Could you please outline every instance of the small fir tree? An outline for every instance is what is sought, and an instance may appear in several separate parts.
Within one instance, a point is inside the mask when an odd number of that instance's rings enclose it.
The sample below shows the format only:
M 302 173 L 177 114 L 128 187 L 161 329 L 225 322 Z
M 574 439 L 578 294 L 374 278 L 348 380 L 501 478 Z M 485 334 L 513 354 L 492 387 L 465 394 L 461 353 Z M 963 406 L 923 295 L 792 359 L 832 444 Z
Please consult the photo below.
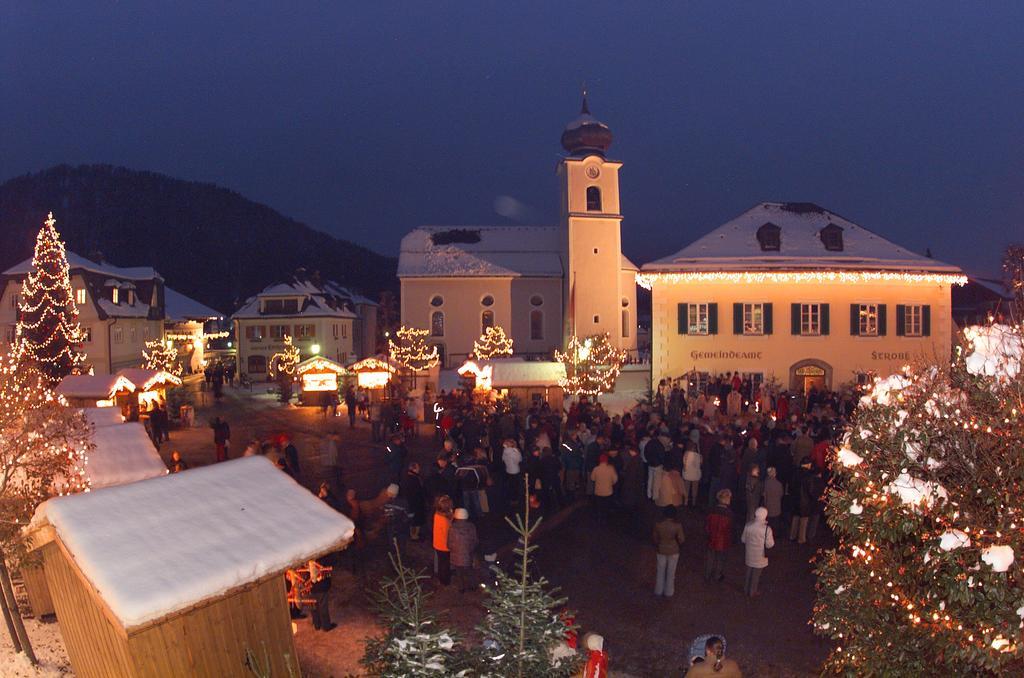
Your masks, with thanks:
M 23 285 L 18 308 L 18 322 L 16 328 L 16 340 L 22 344 L 24 360 L 36 364 L 50 386 L 56 385 L 65 375 L 81 373 L 87 356 L 79 350 L 84 336 L 78 321 L 78 312 L 71 287 L 65 247 L 55 226 L 56 222 L 51 212 L 37 235 L 31 269 Z
M 835 474 L 827 499 L 827 517 L 838 538 L 838 546 L 825 552 L 817 565 L 817 600 L 812 617 L 816 632 L 835 640 L 824 671 L 852 676 L 991 675 L 1024 675 L 1024 456 L 1024 378 L 1021 374 L 1022 342 L 1020 327 L 995 325 L 968 328 L 951 366 L 932 366 L 875 380 L 872 390 L 862 398 L 851 429 L 833 459 Z
M 517 557 L 515 575 L 509 575 L 499 568 L 494 568 L 496 584 L 487 590 L 487 615 L 478 629 L 485 642 L 477 657 L 480 676 L 529 678 L 542 676 L 546 678 L 568 678 L 577 674 L 579 667 L 579 657 L 558 657 L 554 650 L 564 642 L 566 633 L 576 628 L 565 621 L 570 616 L 560 613 L 567 599 L 555 597 L 556 591 L 543 576 L 535 577 L 531 572 L 531 554 L 538 548 L 530 542 L 542 519 L 530 523 L 528 489 L 523 514 L 517 514 L 515 522 L 506 517 L 507 522 L 519 536 L 519 542 L 514 551 Z
M 274 354 L 269 361 L 269 371 L 271 376 L 278 381 L 280 400 L 286 404 L 291 398 L 296 369 L 301 360 L 299 349 L 293 343 L 291 335 L 285 335 L 283 339 L 284 346 L 280 352 Z
M 480 360 L 487 360 L 495 358 L 509 357 L 513 356 L 513 339 L 507 336 L 502 327 L 492 326 L 486 328 L 480 337 L 474 342 L 473 355 Z
M 390 357 L 400 364 L 415 372 L 431 369 L 439 364 L 439 355 L 437 347 L 428 345 L 427 340 L 429 330 L 403 326 L 395 332 L 396 340 L 389 339 L 389 345 Z
M 555 350 L 555 359 L 563 364 L 567 376 L 559 382 L 565 391 L 576 396 L 588 396 L 597 397 L 614 389 L 615 383 L 627 356 L 626 352 L 615 347 L 611 342 L 608 334 L 599 334 L 582 339 L 575 335 L 570 336 L 565 353 Z
M 180 377 L 183 371 L 177 359 L 178 353 L 171 340 L 164 341 L 160 339 L 145 341 L 145 348 L 142 353 L 143 359 L 143 367 L 147 369 L 164 371 Z
M 424 573 L 411 570 L 402 562 L 400 550 L 395 547 L 389 555 L 395 575 L 383 580 L 380 591 L 375 595 L 380 617 L 386 629 L 384 635 L 367 641 L 362 664 L 374 675 L 390 678 L 405 678 L 463 676 L 467 674 L 457 638 L 451 631 L 440 626 L 438 619 L 426 609 L 428 594 L 422 590 L 421 582 L 429 578 Z
M 1012 296 L 1014 301 L 1016 315 L 1015 320 L 1021 323 L 1024 312 L 1024 244 L 1010 244 L 1005 251 L 1003 261 L 1003 267 L 1006 285 Z

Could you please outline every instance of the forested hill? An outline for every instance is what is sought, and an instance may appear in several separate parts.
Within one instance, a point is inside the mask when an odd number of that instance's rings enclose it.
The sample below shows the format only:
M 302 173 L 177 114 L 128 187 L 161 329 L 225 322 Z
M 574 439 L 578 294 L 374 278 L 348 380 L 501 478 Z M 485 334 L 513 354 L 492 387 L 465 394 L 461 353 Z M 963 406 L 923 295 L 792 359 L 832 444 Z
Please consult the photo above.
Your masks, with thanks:
M 229 190 L 211 184 L 180 180 L 155 173 L 104 165 L 59 166 L 34 174 L 16 177 L 0 185 L 0 271 L 32 255 L 35 234 L 50 210 L 70 250 L 93 259 L 99 253 L 107 262 L 120 266 L 151 266 L 161 273 L 168 286 L 228 314 L 245 298 L 302 267 L 351 287 L 376 301 L 382 289 L 396 289 L 396 260 L 314 229 Z

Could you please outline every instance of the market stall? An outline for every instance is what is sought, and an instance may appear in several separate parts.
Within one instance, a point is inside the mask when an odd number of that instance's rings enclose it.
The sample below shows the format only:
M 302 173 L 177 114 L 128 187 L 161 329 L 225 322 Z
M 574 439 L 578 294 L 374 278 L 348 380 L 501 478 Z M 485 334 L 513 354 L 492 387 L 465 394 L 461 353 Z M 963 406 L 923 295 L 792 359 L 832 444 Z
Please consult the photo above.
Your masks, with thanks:
M 475 383 L 474 392 L 490 393 L 499 398 L 514 398 L 521 408 L 527 408 L 534 404 L 546 402 L 552 409 L 561 410 L 564 396 L 560 381 L 565 379 L 565 369 L 561 363 L 552 361 L 534 361 L 517 358 L 505 358 L 486 361 L 467 361 L 459 368 L 458 373 L 462 378 L 472 378 Z
M 167 391 L 182 384 L 181 379 L 173 374 L 163 370 L 140 368 L 125 368 L 118 371 L 116 375 L 123 376 L 137 386 L 137 401 L 140 411 L 146 411 L 150 409 L 158 402 L 166 404 L 167 400 Z
M 299 397 L 300 403 L 304 405 L 323 405 L 326 399 L 330 399 L 332 395 L 337 398 L 340 386 L 340 378 L 349 372 L 344 366 L 330 359 L 320 356 L 314 356 L 299 363 L 295 369 L 300 388 Z
M 70 405 L 77 407 L 89 408 L 118 406 L 124 409 L 133 404 L 134 395 L 137 390 L 135 383 L 123 375 L 70 375 L 63 378 L 56 388 L 56 393 L 65 397 Z

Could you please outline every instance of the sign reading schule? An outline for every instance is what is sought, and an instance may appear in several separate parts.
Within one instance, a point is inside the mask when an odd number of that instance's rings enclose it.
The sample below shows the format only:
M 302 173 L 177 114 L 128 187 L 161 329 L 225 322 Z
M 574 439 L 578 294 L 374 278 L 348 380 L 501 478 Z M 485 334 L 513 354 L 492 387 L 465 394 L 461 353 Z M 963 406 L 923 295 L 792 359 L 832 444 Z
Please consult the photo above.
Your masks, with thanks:
M 751 352 L 735 351 L 690 351 L 691 359 L 747 359 L 760 360 L 762 357 L 762 351 Z

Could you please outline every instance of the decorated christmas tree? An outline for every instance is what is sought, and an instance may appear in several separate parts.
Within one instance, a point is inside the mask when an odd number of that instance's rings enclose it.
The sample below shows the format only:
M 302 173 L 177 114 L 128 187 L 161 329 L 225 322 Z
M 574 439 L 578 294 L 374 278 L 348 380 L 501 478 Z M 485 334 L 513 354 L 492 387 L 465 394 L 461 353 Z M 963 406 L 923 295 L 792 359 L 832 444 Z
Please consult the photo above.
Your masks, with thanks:
M 166 341 L 158 339 L 145 342 L 145 348 L 143 352 L 143 367 L 147 369 L 165 371 L 179 377 L 182 373 L 182 369 L 177 360 L 178 351 L 170 340 Z
M 571 336 L 567 344 L 565 353 L 555 350 L 555 359 L 563 364 L 567 376 L 559 382 L 565 391 L 577 396 L 591 396 L 596 397 L 613 389 L 622 365 L 626 359 L 626 352 L 615 347 L 611 342 L 607 333 L 582 339 L 575 335 Z
M 428 345 L 427 340 L 429 330 L 403 326 L 395 332 L 396 340 L 389 339 L 389 349 L 391 358 L 402 365 L 413 371 L 421 371 L 431 369 L 439 364 L 439 356 L 437 347 Z
M 69 269 L 64 245 L 55 227 L 56 222 L 51 212 L 37 235 L 32 266 L 21 292 L 17 328 L 17 341 L 22 344 L 24 359 L 37 365 L 49 385 L 55 385 L 65 376 L 82 371 L 86 356 L 79 349 L 84 335 L 78 321 L 78 313 L 70 284 Z
M 509 357 L 513 356 L 513 340 L 507 336 L 503 328 L 496 326 L 487 327 L 479 339 L 474 342 L 473 355 L 480 360 L 488 360 L 494 358 Z
M 401 560 L 400 550 L 396 548 L 389 554 L 395 575 L 383 580 L 380 591 L 376 596 L 379 614 L 386 631 L 382 636 L 368 640 L 362 663 L 374 676 L 416 678 L 421 677 L 462 676 L 467 674 L 465 667 L 459 668 L 466 659 L 457 646 L 459 642 L 453 633 L 439 624 L 437 618 L 427 610 L 426 603 L 429 595 L 422 590 L 421 582 L 429 577 L 408 567 Z
M 291 398 L 296 369 L 301 360 L 299 349 L 294 344 L 291 336 L 285 335 L 283 339 L 284 346 L 281 351 L 273 354 L 269 362 L 269 372 L 271 377 L 277 380 L 279 387 L 280 402 L 287 403 Z
M 565 637 L 576 628 L 566 621 L 567 616 L 560 611 L 567 600 L 555 597 L 556 592 L 543 576 L 535 576 L 531 571 L 532 553 L 538 548 L 530 542 L 541 520 L 530 522 L 528 497 L 525 512 L 516 516 L 516 520 L 505 519 L 520 537 L 515 552 L 517 561 L 514 576 L 494 567 L 496 584 L 488 590 L 485 602 L 488 612 L 478 630 L 484 640 L 483 647 L 478 654 L 479 675 L 523 678 L 542 676 L 549 678 L 575 676 L 580 669 L 578 656 L 566 647 Z
M 913 369 L 875 381 L 872 390 L 862 398 L 850 430 L 832 461 L 836 474 L 828 494 L 827 515 L 839 542 L 817 564 L 817 600 L 813 615 L 814 630 L 835 640 L 824 671 L 849 675 L 921 676 L 926 675 L 1024 675 L 1024 414 L 1024 379 L 1021 374 L 1022 342 L 1020 327 L 994 325 L 968 328 L 951 364 Z

